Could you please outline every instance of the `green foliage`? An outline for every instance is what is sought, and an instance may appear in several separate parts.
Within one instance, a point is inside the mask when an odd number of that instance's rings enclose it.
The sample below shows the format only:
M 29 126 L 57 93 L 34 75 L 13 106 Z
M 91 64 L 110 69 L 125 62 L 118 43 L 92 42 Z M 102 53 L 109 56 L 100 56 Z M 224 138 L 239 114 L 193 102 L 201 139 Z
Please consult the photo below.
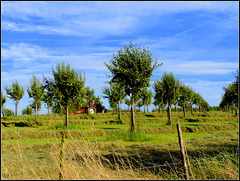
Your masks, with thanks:
M 144 47 L 135 48 L 130 41 L 129 46 L 125 45 L 124 49 L 119 49 L 117 55 L 113 54 L 113 56 L 109 63 L 103 62 L 110 71 L 112 75 L 108 75 L 112 78 L 110 82 L 113 83 L 115 82 L 122 86 L 126 94 L 131 97 L 132 104 L 131 115 L 131 131 L 134 131 L 135 118 L 134 117 L 134 100 L 140 92 L 142 88 L 150 86 L 150 78 L 152 74 L 155 69 L 163 64 L 157 64 L 157 60 L 153 61 L 152 56 L 149 50 Z
M 137 101 L 137 106 L 139 109 L 140 112 L 140 109 L 144 104 L 142 100 L 141 99 Z
M 16 107 L 16 117 L 17 115 L 17 107 L 19 102 L 22 98 L 24 94 L 24 88 L 20 86 L 18 82 L 17 83 L 17 79 L 16 81 L 12 83 L 12 87 L 4 86 L 3 86 L 6 91 L 7 94 L 10 99 L 13 99 L 14 103 L 15 101 Z
M 52 70 L 53 75 L 54 79 L 48 79 L 44 78 L 44 90 L 46 90 L 47 94 L 53 99 L 54 105 L 56 105 L 61 110 L 65 110 L 66 116 L 66 124 L 67 126 L 68 114 L 68 106 L 76 101 L 80 99 L 81 92 L 83 91 L 85 82 L 85 78 L 82 77 L 81 72 L 75 72 L 74 69 L 71 69 L 69 64 L 65 65 L 62 61 L 62 64 L 57 64 L 56 67 L 56 72 L 53 67 Z
M 152 103 L 153 93 L 150 88 L 148 91 L 147 87 L 144 87 L 141 91 L 141 93 L 139 97 L 140 97 L 143 103 L 144 107 L 144 113 L 145 111 L 145 106 L 147 106 L 147 107 Z
M 30 105 L 30 107 L 34 110 L 36 110 L 36 104 L 34 100 Z M 41 102 L 37 102 L 37 109 L 38 111 L 41 110 L 42 103 Z
M 226 107 L 229 108 L 231 106 L 235 107 L 237 111 L 238 105 L 238 92 L 239 82 L 238 78 L 239 80 L 238 70 L 237 70 L 235 75 L 234 75 L 236 79 L 235 81 L 230 84 L 227 85 L 223 87 L 224 93 L 222 97 L 222 101 L 221 101 L 219 106 L 223 109 Z
M 61 108 L 63 105 L 64 107 L 68 105 L 77 99 L 83 89 L 85 81 L 82 76 L 81 73 L 75 72 L 74 69 L 71 69 L 69 64 L 65 65 L 63 62 L 61 65 L 59 64 L 56 65 L 56 72 L 53 68 L 52 70 L 54 79 L 48 79 L 44 78 L 44 88 L 48 94 L 48 95 L 52 97 L 55 104 L 59 104 Z
M 114 83 L 109 82 L 109 87 L 105 86 L 107 87 L 102 87 L 102 93 L 106 95 L 106 96 L 103 97 L 106 98 L 107 98 L 109 102 L 110 106 L 110 107 L 114 108 L 119 103 L 117 102 L 122 102 L 123 100 L 126 96 L 125 92 L 124 94 L 124 90 L 123 88 L 120 84 Z
M 180 87 L 179 80 L 174 77 L 173 73 L 169 73 L 165 72 L 164 73 L 160 81 L 158 80 L 154 81 L 154 85 L 153 85 L 156 95 L 155 93 L 155 97 L 158 101 L 159 102 L 163 101 L 164 104 L 168 104 L 170 106 L 173 104 L 179 94 L 177 93 L 180 91 Z
M 174 77 L 173 73 L 169 73 L 165 72 L 164 73 L 160 81 L 158 80 L 154 81 L 154 85 L 153 85 L 155 92 L 155 96 L 157 103 L 159 103 L 163 102 L 163 104 L 168 104 L 168 111 L 167 111 L 169 123 L 167 124 L 172 124 L 171 113 L 171 105 L 174 104 L 174 103 L 179 95 L 180 89 L 180 81 Z
M 3 107 L 6 102 L 6 97 L 1 90 L 1 107 Z
M 9 109 L 4 109 L 5 116 L 11 117 L 9 116 L 14 116 L 14 112 Z
M 33 114 L 33 110 L 31 106 L 28 105 L 27 107 L 22 110 L 22 114 L 25 115 L 32 115 Z
M 151 86 L 150 85 L 150 78 L 152 75 L 153 70 L 162 65 L 163 64 L 157 64 L 157 60 L 153 61 L 152 56 L 149 50 L 144 47 L 141 50 L 141 47 L 137 48 L 133 47 L 133 45 L 130 41 L 129 46 L 125 45 L 124 49 L 119 49 L 117 55 L 113 54 L 113 58 L 108 65 L 105 61 L 105 64 L 112 74 L 113 75 L 108 77 L 112 77 L 111 82 L 116 82 L 122 85 L 127 95 L 128 95 L 132 94 L 135 98 L 139 92 L 142 88 Z
M 128 107 L 128 111 L 129 109 L 130 104 L 131 106 L 131 100 L 127 98 L 125 98 L 125 103 Z
M 181 106 L 183 106 L 183 104 L 187 103 L 189 99 L 190 90 L 188 86 L 183 83 L 180 83 L 180 96 L 178 98 L 178 103 L 179 101 L 178 105 Z
M 27 90 L 29 97 L 29 98 L 33 98 L 35 103 L 37 103 L 41 101 L 43 97 L 44 93 L 43 95 L 43 83 L 40 82 L 39 79 L 35 78 L 37 77 L 33 75 L 32 79 L 30 81 L 30 86 L 28 86 Z

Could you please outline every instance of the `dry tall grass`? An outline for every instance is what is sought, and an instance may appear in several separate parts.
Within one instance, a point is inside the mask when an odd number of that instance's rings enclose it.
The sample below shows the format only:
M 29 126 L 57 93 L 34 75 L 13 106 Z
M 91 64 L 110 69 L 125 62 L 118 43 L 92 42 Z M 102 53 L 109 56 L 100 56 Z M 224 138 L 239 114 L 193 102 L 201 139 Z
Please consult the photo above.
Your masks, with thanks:
M 167 164 L 165 167 L 147 168 L 141 163 L 141 159 L 132 161 L 123 146 L 121 149 L 121 155 L 117 152 L 112 152 L 112 158 L 103 157 L 101 150 L 96 147 L 96 144 L 90 143 L 88 141 L 76 139 L 69 134 L 64 144 L 64 161 L 62 169 L 60 166 L 60 159 L 59 154 L 61 149 L 57 133 L 52 138 L 56 138 L 56 143 L 53 143 L 46 145 L 48 154 L 46 153 L 41 156 L 37 155 L 31 150 L 24 148 L 24 146 L 18 143 L 9 145 L 2 145 L 2 149 L 9 149 L 9 159 L 1 159 L 1 166 L 2 170 L 1 175 L 1 179 L 9 179 L 13 180 L 22 179 L 29 179 L 33 180 L 46 179 L 50 180 L 59 179 L 59 173 L 62 172 L 63 179 L 68 180 L 114 180 L 125 179 L 129 180 L 142 179 L 156 179 L 160 180 L 165 179 L 183 179 L 183 169 L 177 164 L 173 166 Z M 228 179 L 237 180 L 239 177 L 238 156 L 225 153 L 212 157 L 203 154 L 202 152 L 199 159 L 191 158 L 189 160 L 190 179 Z

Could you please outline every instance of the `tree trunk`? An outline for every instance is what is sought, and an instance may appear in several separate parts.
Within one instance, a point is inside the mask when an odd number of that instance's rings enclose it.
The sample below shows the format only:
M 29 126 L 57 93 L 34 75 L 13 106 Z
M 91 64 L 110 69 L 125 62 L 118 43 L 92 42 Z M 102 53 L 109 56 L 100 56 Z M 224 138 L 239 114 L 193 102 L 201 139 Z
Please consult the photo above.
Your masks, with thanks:
M 12 109 L 11 108 L 10 106 L 11 114 L 14 114 Z
M 118 112 L 118 119 L 121 120 L 121 111 L 120 102 L 119 100 L 118 107 L 119 111 Z
M 185 104 L 184 102 L 183 107 L 184 118 L 185 116 L 186 118 L 186 111 L 185 108 L 186 110 Z
M 193 114 L 193 104 L 191 102 L 191 114 Z
M 48 107 L 48 115 L 49 113 L 49 105 Z
M 144 102 L 144 113 L 146 113 L 146 106 Z
M 168 120 L 168 124 L 171 124 L 172 125 L 171 112 L 171 106 L 169 104 L 167 110 Z
M 16 103 L 16 107 L 15 114 L 17 117 L 17 113 L 18 103 Z
M 134 99 L 132 96 L 131 103 L 131 132 L 134 132 L 135 130 L 135 121 L 134 108 Z
M 159 104 L 159 114 L 161 111 L 161 106 Z
M 147 112 L 149 112 L 149 105 L 147 105 Z
M 37 120 L 37 107 L 38 109 L 37 105 L 37 101 L 35 104 L 35 120 Z
M 68 126 L 68 104 L 66 107 L 66 120 L 65 125 L 67 129 Z

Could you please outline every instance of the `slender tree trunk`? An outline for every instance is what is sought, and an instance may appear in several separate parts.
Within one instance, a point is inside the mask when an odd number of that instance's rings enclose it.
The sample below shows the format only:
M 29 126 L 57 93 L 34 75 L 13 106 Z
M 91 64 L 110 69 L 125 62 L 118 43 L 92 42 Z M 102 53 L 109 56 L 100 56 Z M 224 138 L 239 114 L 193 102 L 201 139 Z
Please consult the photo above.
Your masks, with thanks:
M 161 106 L 159 104 L 159 114 L 161 111 Z
M 49 113 L 49 105 L 48 107 L 48 115 Z
M 119 108 L 118 115 L 118 119 L 121 120 L 121 113 L 120 100 L 118 103 L 118 110 Z
M 193 114 L 193 104 L 191 102 L 191 114 Z
M 12 109 L 11 108 L 10 106 L 11 114 L 14 114 Z
M 16 106 L 15 115 L 18 116 L 17 113 L 18 103 L 16 103 Z
M 135 130 L 135 121 L 134 108 L 134 99 L 132 96 L 131 103 L 131 132 L 134 132 Z
M 185 116 L 186 118 L 186 111 L 185 108 L 186 110 L 185 104 L 184 102 L 183 107 L 184 118 Z
M 68 104 L 66 107 L 66 119 L 65 126 L 68 127 Z
M 2 112 L 4 118 L 5 114 L 3 107 L 2 105 L 1 109 L 2 107 Z
M 37 101 L 35 104 L 35 120 L 37 120 L 37 111 L 38 107 L 37 106 Z
M 175 104 L 175 112 L 177 112 L 177 109 Z
M 146 111 L 146 107 L 144 102 L 144 114 Z
M 238 114 L 237 109 L 238 111 L 238 109 L 236 106 L 235 113 L 236 118 Z
M 147 112 L 149 112 L 149 105 L 147 105 Z

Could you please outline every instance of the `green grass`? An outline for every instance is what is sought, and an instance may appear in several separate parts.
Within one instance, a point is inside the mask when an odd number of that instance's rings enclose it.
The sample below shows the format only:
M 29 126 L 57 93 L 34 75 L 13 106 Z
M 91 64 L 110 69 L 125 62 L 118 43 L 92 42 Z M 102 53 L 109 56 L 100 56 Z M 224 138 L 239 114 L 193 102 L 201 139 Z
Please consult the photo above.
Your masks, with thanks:
M 125 152 L 117 151 L 110 151 L 98 152 L 106 158 L 113 158 L 117 152 L 118 158 L 125 159 L 124 155 L 128 155 L 128 158 L 135 159 L 143 163 L 150 162 L 160 164 L 166 161 L 172 162 L 172 158 L 180 159 L 180 155 L 176 125 L 178 121 L 181 123 L 183 138 L 187 150 L 190 155 L 196 157 L 203 152 L 206 154 L 206 158 L 213 153 L 216 154 L 225 150 L 227 152 L 236 150 L 238 142 L 239 130 L 239 122 L 238 118 L 229 113 L 216 112 L 202 113 L 195 113 L 192 115 L 188 112 L 186 118 L 182 117 L 183 113 L 179 112 L 172 114 L 173 120 L 173 126 L 167 125 L 166 113 L 136 113 L 136 133 L 130 133 L 130 114 L 125 112 L 122 116 L 122 121 L 119 121 L 116 114 L 109 113 L 107 114 L 98 114 L 94 116 L 80 115 L 70 115 L 68 130 L 66 141 L 66 155 L 71 153 L 75 150 L 81 150 L 84 144 L 87 152 L 91 152 L 115 149 L 132 146 L 131 148 L 126 148 Z M 35 168 L 37 173 L 41 175 L 40 179 L 57 179 L 57 168 L 49 157 L 43 158 L 34 158 L 34 156 L 45 155 L 52 153 L 59 154 L 59 146 L 61 139 L 60 131 L 65 130 L 64 123 L 65 115 L 39 115 L 38 123 L 43 123 L 35 127 L 2 127 L 1 136 L 2 157 L 7 157 L 16 158 L 22 155 L 28 159 L 21 160 L 27 165 L 25 168 Z M 216 167 L 215 171 L 210 162 L 204 166 L 208 169 L 203 171 L 201 167 L 192 168 L 195 175 L 191 178 L 207 178 L 212 179 L 221 178 L 221 174 L 212 174 L 217 171 L 221 172 L 220 166 L 224 168 L 224 164 L 228 162 L 222 158 L 222 160 L 211 160 L 217 162 L 224 162 Z M 4 169 L 9 168 L 11 173 L 17 177 L 7 177 L 7 171 L 4 178 L 25 178 L 23 174 L 21 164 L 13 160 L 4 160 Z M 21 116 L 17 117 L 9 117 L 2 122 L 34 122 L 34 116 Z M 167 171 L 163 179 L 176 179 L 183 178 Z M 197 175 L 198 171 L 209 174 L 206 177 Z M 45 173 L 51 174 L 54 169 L 55 171 L 54 176 L 45 177 Z M 155 176 L 159 175 L 156 171 Z

